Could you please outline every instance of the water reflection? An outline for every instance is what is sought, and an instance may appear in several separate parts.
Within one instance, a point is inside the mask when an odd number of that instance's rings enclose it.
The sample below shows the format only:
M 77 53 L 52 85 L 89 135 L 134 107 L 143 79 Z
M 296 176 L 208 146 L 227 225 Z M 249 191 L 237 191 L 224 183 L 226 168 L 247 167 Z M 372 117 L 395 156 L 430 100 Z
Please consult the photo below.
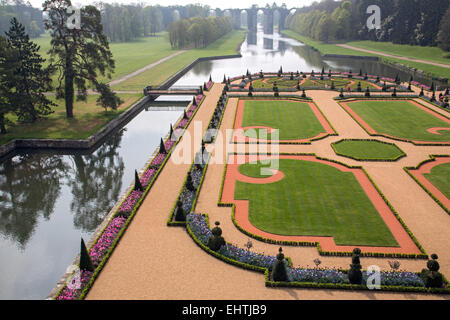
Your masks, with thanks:
M 24 250 L 34 231 L 37 222 L 40 217 L 48 221 L 54 211 L 55 203 L 60 194 L 60 189 L 61 181 L 68 171 L 69 167 L 59 156 L 48 156 L 40 154 L 27 154 L 8 159 L 0 164 L 0 233 L 11 241 L 17 243 L 20 250 Z
M 360 72 L 376 75 L 385 76 L 393 78 L 398 74 L 403 81 L 408 81 L 412 75 L 415 80 L 430 85 L 432 81 L 420 74 L 401 70 L 392 66 L 376 61 L 359 59 L 339 58 L 323 58 L 319 52 L 293 39 L 284 37 L 275 31 L 273 34 L 265 34 L 262 26 L 258 25 L 257 32 L 248 32 L 246 39 L 241 47 L 241 58 L 210 61 L 205 61 L 198 64 L 175 84 L 178 85 L 200 85 L 209 79 L 210 73 L 213 80 L 217 82 L 222 82 L 224 75 L 231 77 L 243 75 L 248 70 L 253 73 L 263 70 L 266 72 L 277 72 L 282 65 L 284 71 L 297 71 L 309 72 L 312 70 L 319 71 L 324 67 L 327 71 L 330 69 L 334 71 L 347 71 Z
M 73 220 L 75 228 L 80 229 L 85 232 L 93 232 L 104 219 L 110 208 L 112 208 L 120 195 L 122 187 L 122 179 L 124 172 L 124 163 L 123 158 L 118 151 L 124 133 L 126 129 L 122 129 L 107 141 L 93 154 L 88 156 L 79 154 L 71 156 L 73 163 L 73 178 L 68 181 L 73 197 L 70 206 L 71 211 L 74 217 Z M 103 207 L 103 211 L 98 209 Z

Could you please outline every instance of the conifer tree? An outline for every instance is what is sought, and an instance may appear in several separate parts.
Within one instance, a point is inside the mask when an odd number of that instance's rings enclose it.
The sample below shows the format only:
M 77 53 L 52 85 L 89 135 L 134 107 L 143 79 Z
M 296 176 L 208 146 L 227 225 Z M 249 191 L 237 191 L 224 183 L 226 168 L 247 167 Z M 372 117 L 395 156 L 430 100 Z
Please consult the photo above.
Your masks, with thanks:
M 7 40 L 5 38 L 0 36 L 0 134 L 7 134 L 6 125 L 10 123 L 6 117 L 7 114 L 16 110 L 17 106 L 12 101 L 12 88 L 15 82 L 15 76 L 14 72 L 17 67 L 18 62 L 17 57 L 17 53 L 15 50 L 8 46 Z
M 28 35 L 25 31 L 25 27 L 15 18 L 12 18 L 10 29 L 6 34 L 9 47 L 16 51 L 17 57 L 19 62 L 14 70 L 15 79 L 12 93 L 11 101 L 17 108 L 15 111 L 18 117 L 19 121 L 32 122 L 53 112 L 51 108 L 56 105 L 43 94 L 51 89 L 50 68 L 44 68 L 42 64 L 46 61 L 39 54 L 40 47 L 31 41 Z

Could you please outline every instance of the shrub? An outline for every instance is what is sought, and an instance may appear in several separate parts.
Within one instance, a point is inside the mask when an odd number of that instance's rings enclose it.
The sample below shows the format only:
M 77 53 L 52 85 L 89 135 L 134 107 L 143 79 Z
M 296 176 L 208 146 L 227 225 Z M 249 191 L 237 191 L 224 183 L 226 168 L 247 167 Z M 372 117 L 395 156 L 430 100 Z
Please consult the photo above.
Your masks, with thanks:
M 216 251 L 217 251 L 223 246 L 226 244 L 224 238 L 220 235 L 222 235 L 222 231 L 220 227 L 219 228 L 220 222 L 216 221 L 215 223 L 216 227 L 212 229 L 212 236 L 208 241 L 208 246 L 211 250 Z
M 425 287 L 430 288 L 442 288 L 443 284 L 443 278 L 442 274 L 437 271 L 441 268 L 437 260 L 438 258 L 437 254 L 432 254 L 430 260 L 428 260 L 427 265 L 428 271 L 427 269 L 423 269 L 421 273 L 421 276 L 425 284 Z
M 350 269 L 348 273 L 348 278 L 351 284 L 361 284 L 362 280 L 362 273 L 361 271 L 362 267 L 360 263 L 360 259 L 359 258 L 361 251 L 358 247 L 353 250 L 352 263 L 350 266 Z
M 93 272 L 95 269 L 85 244 L 83 238 L 81 238 L 80 258 L 79 266 L 81 270 L 83 270 Z
M 284 255 L 282 252 L 282 248 L 280 246 L 279 250 L 279 254 L 277 255 L 277 259 L 274 264 L 272 274 L 273 281 L 279 282 L 280 281 L 286 282 L 289 281 L 288 278 Z

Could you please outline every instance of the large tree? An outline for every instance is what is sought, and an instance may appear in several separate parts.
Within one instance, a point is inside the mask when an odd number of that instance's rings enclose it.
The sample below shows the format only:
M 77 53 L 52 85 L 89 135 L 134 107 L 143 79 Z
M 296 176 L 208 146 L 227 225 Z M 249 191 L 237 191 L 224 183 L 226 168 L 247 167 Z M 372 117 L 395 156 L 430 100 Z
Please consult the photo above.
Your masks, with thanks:
M 77 100 L 85 101 L 87 97 L 88 82 L 97 88 L 99 84 L 97 77 L 100 75 L 110 78 L 115 66 L 107 37 L 104 35 L 101 20 L 101 12 L 93 6 L 86 6 L 80 9 L 80 22 L 79 26 L 68 23 L 73 12 L 68 13 L 68 8 L 73 5 L 70 0 L 46 0 L 43 5 L 43 10 L 48 16 L 45 25 L 46 30 L 49 30 L 52 38 L 51 43 L 51 48 L 49 52 L 51 56 L 51 62 L 59 72 L 57 94 L 60 98 L 64 97 L 66 108 L 66 114 L 68 118 L 73 118 L 73 107 L 75 95 L 75 85 L 78 91 Z
M 0 133 L 3 134 L 7 133 L 6 128 L 7 120 L 6 115 L 11 112 L 15 111 L 16 105 L 12 103 L 13 85 L 16 76 L 14 72 L 17 67 L 18 62 L 17 57 L 17 52 L 9 46 L 7 40 L 3 37 L 0 36 Z
M 446 51 L 450 51 L 450 5 L 441 21 L 440 25 L 440 29 L 437 38 L 438 43 L 440 48 Z
M 25 27 L 14 17 L 11 21 L 11 26 L 9 30 L 6 34 L 9 46 L 16 51 L 17 57 L 19 63 L 14 71 L 15 78 L 14 89 L 11 102 L 17 106 L 16 111 L 19 121 L 32 122 L 53 112 L 50 108 L 55 105 L 43 94 L 51 89 L 50 69 L 42 67 L 45 61 L 40 55 L 39 52 L 40 47 L 31 41 L 28 35 L 25 31 Z

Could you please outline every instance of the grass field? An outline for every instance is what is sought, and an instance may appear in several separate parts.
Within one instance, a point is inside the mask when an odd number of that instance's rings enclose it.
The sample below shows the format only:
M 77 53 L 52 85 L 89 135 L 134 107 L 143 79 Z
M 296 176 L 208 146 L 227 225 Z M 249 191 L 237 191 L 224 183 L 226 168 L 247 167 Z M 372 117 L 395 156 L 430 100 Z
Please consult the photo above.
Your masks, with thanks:
M 280 159 L 280 169 L 284 174 L 284 178 L 278 182 L 267 184 L 250 184 L 237 181 L 235 192 L 235 200 L 249 200 L 249 220 L 256 227 L 264 231 L 281 235 L 332 236 L 338 245 L 398 246 L 397 242 L 353 174 L 348 172 L 343 172 L 336 168 L 325 164 L 308 161 Z M 261 178 L 258 173 L 261 165 L 257 164 L 244 164 L 239 167 L 239 171 L 243 174 L 257 178 Z
M 110 80 L 105 77 L 99 79 L 106 82 L 119 78 L 157 61 L 178 51 L 172 49 L 164 31 L 153 37 L 147 37 L 138 39 L 134 41 L 122 43 L 110 43 L 110 47 L 115 63 L 115 71 Z M 37 44 L 41 46 L 40 52 L 42 56 L 48 60 L 49 56 L 47 53 L 50 48 L 50 42 L 51 38 L 47 33 L 43 36 L 34 40 Z
M 404 155 L 403 151 L 393 144 L 388 144 L 384 143 L 374 140 L 343 140 L 332 144 L 333 148 L 338 155 L 350 157 L 359 160 L 395 160 Z
M 450 124 L 421 109 L 407 101 L 372 101 L 368 100 L 364 101 L 353 102 L 348 104 L 360 117 L 378 133 L 382 134 L 386 134 L 394 137 L 418 141 L 435 141 L 450 142 L 450 131 L 441 131 L 439 135 L 433 134 L 426 131 L 426 129 L 437 127 L 450 127 Z
M 426 174 L 424 174 L 424 177 L 428 180 L 436 187 L 449 199 L 450 199 L 450 163 L 446 163 L 436 166 L 431 169 L 430 173 Z
M 321 80 L 315 80 L 313 81 L 308 79 L 300 86 L 311 87 L 325 87 L 325 85 L 327 85 L 329 89 L 330 88 L 333 81 L 336 88 L 342 88 L 346 89 L 351 82 L 351 81 L 347 79 L 343 79 Z M 353 90 L 357 90 L 359 81 L 361 84 L 361 90 L 363 91 L 368 87 L 370 88 L 368 89 L 373 89 L 377 88 L 374 84 L 367 81 L 359 80 L 354 80 L 354 83 L 349 86 Z
M 244 113 L 242 123 L 242 127 L 253 126 L 264 126 L 276 129 L 279 129 L 279 140 L 291 140 L 311 138 L 316 136 L 325 130 L 320 123 L 307 103 L 299 102 L 278 100 L 266 101 L 254 101 L 246 100 L 244 107 Z M 270 134 L 268 134 L 268 140 L 271 139 Z
M 265 82 L 261 79 L 256 80 L 252 82 L 253 87 L 256 88 L 273 88 L 273 85 L 275 81 L 277 85 L 277 86 L 286 88 L 295 87 L 299 81 L 295 80 L 283 80 L 280 78 L 271 78 L 266 80 L 266 82 Z
M 160 85 L 180 70 L 188 65 L 198 58 L 203 57 L 238 54 L 236 50 L 241 42 L 245 39 L 245 31 L 239 30 L 233 30 L 233 31 L 206 47 L 202 49 L 193 49 L 179 55 L 148 70 L 113 87 L 116 90 L 141 90 L 146 85 Z
M 355 41 L 346 43 L 347 44 L 354 47 L 381 52 L 388 54 L 396 55 L 410 58 L 424 60 L 432 62 L 436 62 L 450 65 L 450 53 L 444 51 L 438 47 L 416 46 L 397 44 L 390 42 L 362 41 Z
M 402 45 L 393 45 L 389 43 L 366 41 L 359 42 L 349 42 L 347 44 L 366 49 L 375 50 L 389 54 L 400 55 L 411 58 L 426 60 L 434 62 L 450 64 L 450 59 L 445 58 L 445 54 L 441 54 L 440 49 L 432 50 L 437 48 Z M 305 44 L 314 48 L 323 55 L 328 54 L 363 56 L 376 56 L 378 55 L 340 47 L 334 44 L 330 44 L 317 41 L 311 39 L 300 35 L 292 30 L 283 30 L 282 33 Z M 450 69 L 431 65 L 423 63 L 414 62 L 401 59 L 379 56 L 384 61 L 392 63 L 400 63 L 407 66 L 421 70 L 430 75 L 447 78 L 450 79 Z
M 54 113 L 50 115 L 46 118 L 30 124 L 15 124 L 8 128 L 8 133 L 0 136 L 0 145 L 13 139 L 20 138 L 51 139 L 86 139 L 101 128 L 107 123 L 125 111 L 132 105 L 142 97 L 142 94 L 119 94 L 119 96 L 124 102 L 118 110 L 105 112 L 103 108 L 96 105 L 97 94 L 88 96 L 87 102 L 75 102 L 74 109 L 74 119 L 66 119 L 64 100 L 56 100 L 53 96 L 49 99 L 57 103 Z

